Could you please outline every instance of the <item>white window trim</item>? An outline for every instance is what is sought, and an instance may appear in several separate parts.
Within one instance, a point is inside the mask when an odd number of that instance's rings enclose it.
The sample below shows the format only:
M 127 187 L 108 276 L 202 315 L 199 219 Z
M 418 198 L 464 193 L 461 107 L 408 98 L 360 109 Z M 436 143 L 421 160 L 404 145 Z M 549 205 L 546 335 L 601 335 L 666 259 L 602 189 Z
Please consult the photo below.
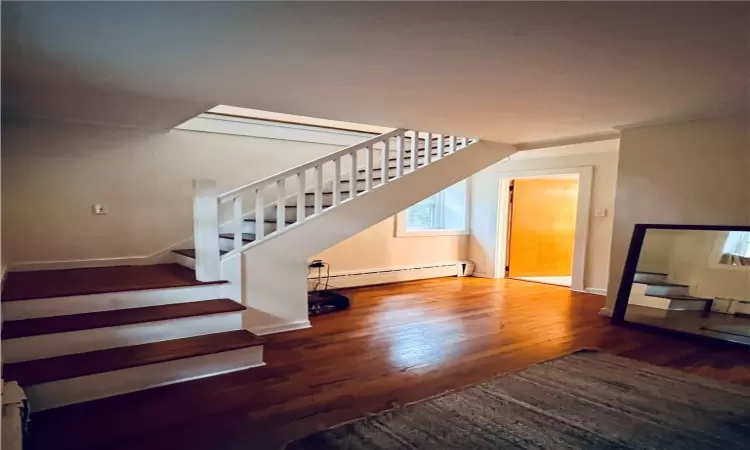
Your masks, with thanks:
M 466 236 L 470 235 L 470 205 L 471 201 L 470 192 L 470 180 L 466 178 L 465 200 L 465 217 L 463 229 L 459 230 L 424 230 L 410 231 L 406 229 L 407 221 L 407 216 L 408 208 L 396 215 L 394 236 L 398 238 L 419 237 L 454 236 Z

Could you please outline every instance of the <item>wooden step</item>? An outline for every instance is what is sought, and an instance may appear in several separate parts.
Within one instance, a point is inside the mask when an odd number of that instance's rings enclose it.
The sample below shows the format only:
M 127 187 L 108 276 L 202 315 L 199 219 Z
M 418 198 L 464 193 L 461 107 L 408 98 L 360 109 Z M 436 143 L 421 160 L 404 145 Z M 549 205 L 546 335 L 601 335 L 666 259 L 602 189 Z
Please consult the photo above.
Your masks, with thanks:
M 247 233 L 242 233 L 243 242 L 248 243 L 252 242 L 256 240 L 256 238 L 255 234 Z M 220 234 L 219 237 L 223 239 L 229 239 L 233 240 L 234 238 L 234 234 L 230 233 L 223 233 L 225 234 Z
M 273 217 L 264 217 L 264 223 L 277 223 L 276 217 L 275 216 Z M 243 220 L 246 222 L 255 222 L 257 221 L 253 218 L 248 218 Z M 288 225 L 295 223 L 297 221 L 291 220 L 287 220 L 286 223 Z
M 226 281 L 204 282 L 195 280 L 195 272 L 178 264 L 156 264 L 158 265 L 101 267 L 91 268 L 35 271 L 27 272 L 12 272 L 8 274 L 2 293 L 2 302 L 58 297 L 62 297 L 140 290 L 195 286 L 226 283 Z
M 663 281 L 637 281 L 637 283 L 652 286 L 656 286 L 677 287 L 686 287 L 684 288 L 690 287 L 687 285 L 679 284 Z
M 708 298 L 704 298 L 686 295 L 654 295 L 646 294 L 646 296 L 653 297 L 664 298 L 674 300 L 700 301 L 705 302 L 713 302 L 714 299 Z
M 180 249 L 178 250 L 174 250 L 171 252 L 190 258 L 195 259 L 196 250 L 194 249 Z M 219 250 L 220 254 L 223 255 L 229 252 L 227 251 L 223 250 Z
M 245 330 L 236 330 L 199 336 L 138 345 L 101 350 L 8 364 L 3 365 L 3 379 L 16 381 L 22 386 L 27 386 L 146 365 L 199 356 L 254 346 L 263 344 L 264 340 Z
M 229 299 L 216 299 L 192 302 L 135 308 L 40 318 L 4 322 L 2 330 L 2 339 L 10 339 L 108 327 L 112 327 L 214 314 L 241 311 L 247 308 L 241 304 Z

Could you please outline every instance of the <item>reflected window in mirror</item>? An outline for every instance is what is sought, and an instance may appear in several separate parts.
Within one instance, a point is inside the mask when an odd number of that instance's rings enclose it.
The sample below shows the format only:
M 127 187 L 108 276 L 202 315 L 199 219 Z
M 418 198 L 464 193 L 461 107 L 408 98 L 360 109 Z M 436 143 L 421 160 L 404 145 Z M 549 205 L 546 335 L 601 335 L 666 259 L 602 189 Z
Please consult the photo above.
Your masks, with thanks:
M 639 242 L 634 241 L 627 265 L 623 282 L 617 301 L 616 322 L 634 323 L 690 335 L 736 342 L 750 345 L 750 227 L 713 227 L 680 227 L 671 229 L 666 226 L 638 226 L 646 228 L 636 233 Z

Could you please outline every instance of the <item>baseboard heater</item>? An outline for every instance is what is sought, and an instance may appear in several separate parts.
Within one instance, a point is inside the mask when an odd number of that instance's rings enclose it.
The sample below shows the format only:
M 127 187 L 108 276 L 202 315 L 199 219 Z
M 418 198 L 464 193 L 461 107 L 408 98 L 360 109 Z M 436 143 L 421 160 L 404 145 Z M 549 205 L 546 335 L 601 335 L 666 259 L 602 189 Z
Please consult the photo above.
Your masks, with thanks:
M 328 289 L 365 286 L 442 277 L 459 276 L 467 276 L 473 273 L 474 264 L 468 261 L 455 261 L 436 264 L 405 267 L 374 269 L 365 269 L 358 271 L 332 272 L 328 281 Z M 308 276 L 308 291 L 325 289 L 326 279 L 325 269 L 321 275 L 321 282 L 318 286 L 318 272 L 314 269 Z

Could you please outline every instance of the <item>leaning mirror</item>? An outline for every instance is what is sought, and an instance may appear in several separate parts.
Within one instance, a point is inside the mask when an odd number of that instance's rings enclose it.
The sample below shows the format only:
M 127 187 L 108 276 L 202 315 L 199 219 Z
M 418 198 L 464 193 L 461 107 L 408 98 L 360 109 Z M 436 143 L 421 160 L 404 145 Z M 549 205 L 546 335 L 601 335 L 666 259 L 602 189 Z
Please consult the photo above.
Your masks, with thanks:
M 750 227 L 673 226 L 663 225 L 636 225 L 624 271 L 613 318 L 614 323 L 635 324 L 681 334 L 728 341 L 750 345 Z

